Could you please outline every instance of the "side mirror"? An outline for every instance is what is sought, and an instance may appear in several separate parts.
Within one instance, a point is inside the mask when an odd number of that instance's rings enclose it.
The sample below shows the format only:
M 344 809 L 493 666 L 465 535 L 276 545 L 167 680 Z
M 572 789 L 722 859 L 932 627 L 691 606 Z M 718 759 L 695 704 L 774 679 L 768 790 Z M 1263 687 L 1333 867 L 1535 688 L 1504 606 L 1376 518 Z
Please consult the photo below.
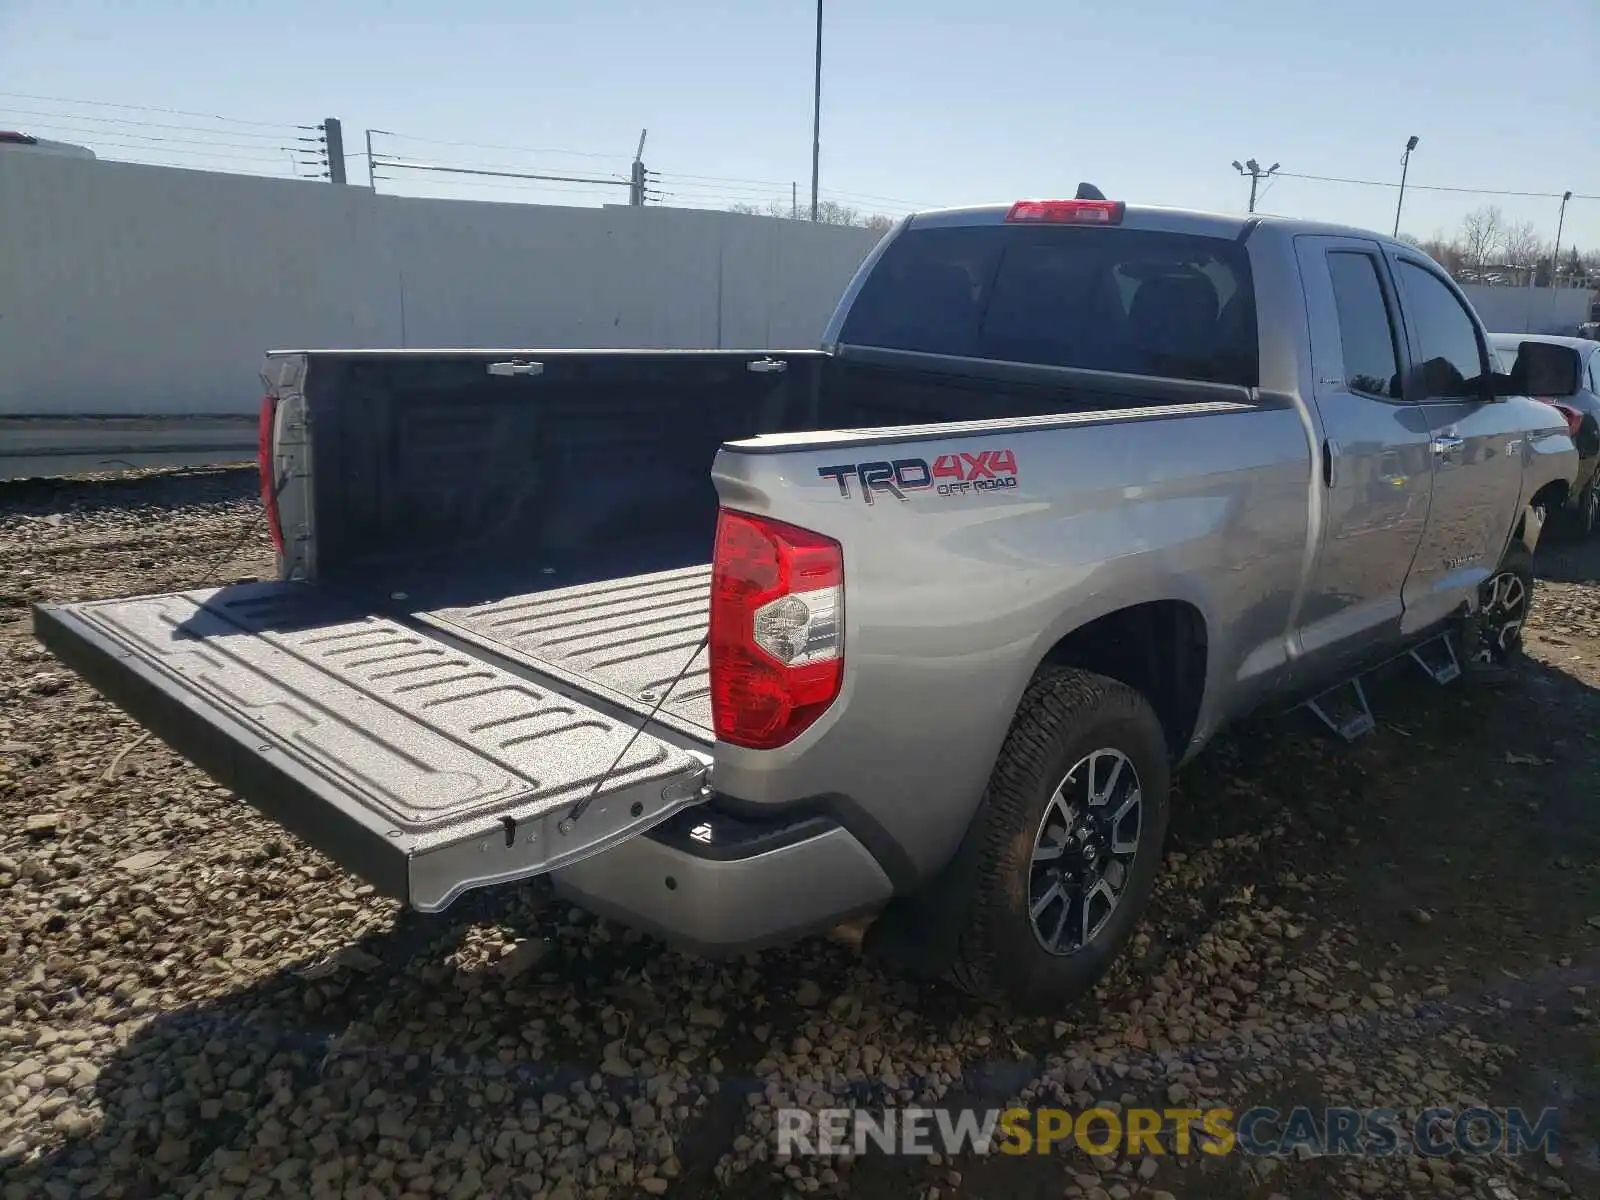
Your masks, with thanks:
M 1576 351 L 1558 344 L 1525 341 L 1520 344 L 1511 376 L 1521 385 L 1519 394 L 1542 396 L 1571 396 L 1578 390 L 1580 362 Z

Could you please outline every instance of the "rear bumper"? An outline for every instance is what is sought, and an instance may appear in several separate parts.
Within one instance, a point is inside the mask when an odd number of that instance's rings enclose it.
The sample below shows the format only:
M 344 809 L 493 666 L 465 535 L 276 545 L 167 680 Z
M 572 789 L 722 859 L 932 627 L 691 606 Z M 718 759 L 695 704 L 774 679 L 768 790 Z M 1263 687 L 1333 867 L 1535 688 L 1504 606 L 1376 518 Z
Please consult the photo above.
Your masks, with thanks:
M 808 817 L 785 825 L 757 827 L 700 805 L 676 815 L 645 834 L 551 875 L 556 892 L 584 908 L 652 933 L 681 948 L 712 956 L 743 952 L 796 937 L 882 907 L 894 892 L 889 878 L 869 851 L 841 825 L 825 817 Z

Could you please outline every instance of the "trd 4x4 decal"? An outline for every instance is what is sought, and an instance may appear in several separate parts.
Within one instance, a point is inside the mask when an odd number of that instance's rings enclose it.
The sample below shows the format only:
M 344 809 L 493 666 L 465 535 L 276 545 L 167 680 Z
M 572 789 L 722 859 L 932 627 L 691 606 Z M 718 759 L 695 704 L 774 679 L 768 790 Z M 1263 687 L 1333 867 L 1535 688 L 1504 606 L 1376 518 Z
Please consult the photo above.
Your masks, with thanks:
M 923 458 L 908 458 L 847 464 L 818 468 L 819 477 L 835 479 L 842 497 L 851 497 L 851 477 L 858 481 L 860 497 L 869 505 L 875 502 L 874 493 L 883 493 L 905 502 L 911 493 L 932 490 L 941 497 L 1017 487 L 1018 473 L 1014 452 L 1008 449 L 939 455 L 931 464 Z

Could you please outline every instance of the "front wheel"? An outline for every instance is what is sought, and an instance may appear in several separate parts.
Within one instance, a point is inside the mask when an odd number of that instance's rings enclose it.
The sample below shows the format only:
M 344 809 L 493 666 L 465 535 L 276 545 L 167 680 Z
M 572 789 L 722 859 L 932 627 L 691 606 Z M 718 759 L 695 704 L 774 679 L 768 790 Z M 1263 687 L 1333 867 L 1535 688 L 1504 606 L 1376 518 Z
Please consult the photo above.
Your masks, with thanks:
M 1581 539 L 1586 539 L 1593 535 L 1600 522 L 1600 473 L 1589 481 L 1581 494 L 1574 514 L 1572 527 L 1574 536 Z
M 1154 711 L 1142 695 L 1120 682 L 1079 670 L 1064 670 L 1039 678 L 1025 693 L 974 823 L 957 854 L 957 876 L 969 880 L 968 902 L 955 917 L 960 926 L 952 975 L 967 991 L 1032 1011 L 1056 1011 L 1086 993 L 1106 970 L 1131 934 L 1153 888 L 1167 825 L 1170 772 L 1166 739 Z

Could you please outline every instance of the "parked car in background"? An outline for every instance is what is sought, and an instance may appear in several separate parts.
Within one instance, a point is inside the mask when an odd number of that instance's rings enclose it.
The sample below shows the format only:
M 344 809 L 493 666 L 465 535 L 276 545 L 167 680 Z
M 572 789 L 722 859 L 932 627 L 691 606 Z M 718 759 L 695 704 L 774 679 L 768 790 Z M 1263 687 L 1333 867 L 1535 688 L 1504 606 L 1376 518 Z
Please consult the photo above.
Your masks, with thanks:
M 1498 333 L 1490 336 L 1504 370 L 1511 373 L 1520 352 L 1526 360 L 1527 379 L 1521 381 L 1531 396 L 1552 405 L 1562 413 L 1580 456 L 1578 474 L 1558 511 L 1568 531 L 1588 538 L 1600 523 L 1600 341 L 1554 335 Z
M 876 936 L 979 993 L 1049 1012 L 1087 991 L 1131 935 L 1161 864 L 1172 772 L 1232 718 L 1322 695 L 1376 663 L 1448 636 L 1480 678 L 1517 653 L 1547 496 L 1565 496 L 1577 464 L 1568 426 L 1518 389 L 1528 353 L 1502 373 L 1479 318 L 1451 278 L 1414 248 L 1371 232 L 1299 221 L 1128 207 L 1084 188 L 1079 198 L 926 213 L 905 219 L 874 250 L 846 291 L 818 351 L 316 350 L 271 354 L 261 428 L 262 497 L 280 558 L 275 582 L 37 608 L 36 633 L 73 668 L 241 797 L 418 911 L 441 911 L 465 891 L 544 875 L 571 901 L 703 951 L 742 951 L 883 908 Z

